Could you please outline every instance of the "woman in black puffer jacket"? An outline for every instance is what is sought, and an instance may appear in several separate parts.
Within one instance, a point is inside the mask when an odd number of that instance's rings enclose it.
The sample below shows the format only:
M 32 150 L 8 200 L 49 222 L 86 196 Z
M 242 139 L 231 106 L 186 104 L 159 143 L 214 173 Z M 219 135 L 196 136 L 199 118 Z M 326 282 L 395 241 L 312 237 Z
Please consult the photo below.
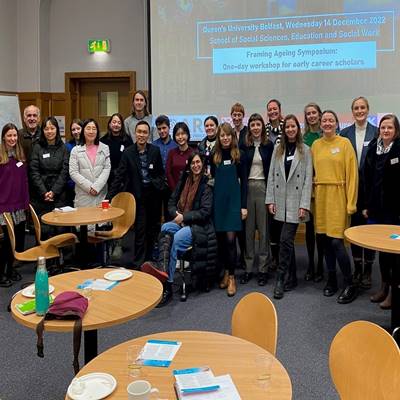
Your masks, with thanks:
M 61 207 L 66 205 L 66 187 L 68 175 L 68 171 L 69 153 L 61 138 L 59 126 L 57 120 L 53 117 L 48 117 L 43 121 L 39 139 L 35 144 L 32 151 L 29 166 L 30 189 L 31 203 L 39 217 L 57 207 Z M 50 233 L 43 231 L 44 237 Z M 44 225 L 41 230 L 45 229 Z
M 212 189 L 208 184 L 208 178 L 204 174 L 205 166 L 203 157 L 196 152 L 189 157 L 187 170 L 183 172 L 178 184 L 169 201 L 168 211 L 172 220 L 162 225 L 159 241 L 160 256 L 157 265 L 147 262 L 141 267 L 143 271 L 151 273 L 164 281 L 164 291 L 161 306 L 169 302 L 172 297 L 172 286 L 177 259 L 177 253 L 184 251 L 192 245 L 192 272 L 207 288 L 209 283 L 215 276 L 215 270 L 217 251 L 217 243 L 212 220 L 212 212 L 213 196 Z

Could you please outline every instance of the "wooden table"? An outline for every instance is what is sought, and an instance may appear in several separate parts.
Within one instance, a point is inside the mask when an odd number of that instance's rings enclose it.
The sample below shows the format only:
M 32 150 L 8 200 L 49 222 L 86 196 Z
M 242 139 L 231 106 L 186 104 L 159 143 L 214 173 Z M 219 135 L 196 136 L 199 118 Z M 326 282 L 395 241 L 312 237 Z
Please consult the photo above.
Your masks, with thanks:
M 397 240 L 390 237 L 391 235 L 396 234 L 400 235 L 400 226 L 394 225 L 387 225 L 372 224 L 366 225 L 352 227 L 345 230 L 344 235 L 348 241 L 359 246 L 378 251 L 396 254 L 396 262 L 392 269 L 392 296 L 391 319 L 391 328 L 394 329 L 400 326 L 400 251 L 400 240 Z
M 171 364 L 170 368 L 143 367 L 140 379 L 148 380 L 152 385 L 160 390 L 160 398 L 171 400 L 176 398 L 173 386 L 174 380 L 171 370 L 202 366 L 210 366 L 215 376 L 230 374 L 242 400 L 284 400 L 292 398 L 292 390 L 291 381 L 286 370 L 275 357 L 272 366 L 270 383 L 266 389 L 262 389 L 255 384 L 255 378 L 257 374 L 255 363 L 255 357 L 259 354 L 269 354 L 267 351 L 254 344 L 242 339 L 221 333 L 201 331 L 174 331 L 154 334 L 127 341 L 108 350 L 98 356 L 80 370 L 78 377 L 93 372 L 104 372 L 109 373 L 117 379 L 117 388 L 107 399 L 120 400 L 127 398 L 126 386 L 133 379 L 128 377 L 126 355 L 128 346 L 135 344 L 144 345 L 147 340 L 154 339 L 174 340 L 181 341 L 182 345 Z
M 108 209 L 103 209 L 99 207 L 85 207 L 77 208 L 76 211 L 64 212 L 54 211 L 44 214 L 41 218 L 44 223 L 57 226 L 81 226 L 81 231 L 86 229 L 86 237 L 87 235 L 87 225 L 92 224 L 96 224 L 111 221 L 123 215 L 124 214 L 124 210 L 120 208 L 110 206 Z
M 81 254 L 83 258 L 82 262 L 86 265 L 88 260 L 88 225 L 102 223 L 111 221 L 121 216 L 125 213 L 123 209 L 111 206 L 107 209 L 103 209 L 98 206 L 96 207 L 85 207 L 77 208 L 76 211 L 66 212 L 54 211 L 44 214 L 41 218 L 43 222 L 49 225 L 60 226 L 80 226 L 80 241 L 82 248 Z
M 129 279 L 120 282 L 111 291 L 93 291 L 87 311 L 82 321 L 82 328 L 84 332 L 84 340 L 85 364 L 97 355 L 97 330 L 126 322 L 137 318 L 147 313 L 159 303 L 162 295 L 162 285 L 157 279 L 150 275 L 139 271 L 133 271 L 133 276 Z M 102 278 L 106 272 L 116 269 L 98 269 L 84 270 L 61 274 L 50 278 L 49 283 L 55 287 L 54 296 L 66 290 L 80 291 L 76 287 L 88 279 Z M 19 323 L 34 330 L 41 318 L 33 314 L 24 316 L 15 309 L 15 304 L 28 300 L 20 291 L 12 301 L 11 308 L 14 319 Z M 45 331 L 64 332 L 73 330 L 74 321 L 62 320 L 51 320 L 45 322 Z

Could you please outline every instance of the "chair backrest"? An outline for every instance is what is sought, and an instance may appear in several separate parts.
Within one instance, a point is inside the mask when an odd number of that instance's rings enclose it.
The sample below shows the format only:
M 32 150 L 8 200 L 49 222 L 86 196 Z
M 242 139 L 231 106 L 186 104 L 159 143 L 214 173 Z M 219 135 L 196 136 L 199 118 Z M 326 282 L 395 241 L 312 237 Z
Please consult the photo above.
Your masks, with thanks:
M 11 214 L 7 213 L 3 213 L 4 216 L 7 228 L 8 234 L 10 239 L 11 247 L 13 254 L 15 255 L 16 242 L 14 228 L 14 224 L 12 219 Z
M 274 356 L 276 352 L 277 340 L 278 324 L 276 311 L 274 306 L 270 299 L 264 294 L 258 292 L 254 292 L 248 294 L 241 299 L 234 309 L 232 316 L 232 335 L 238 337 L 242 338 L 256 344 L 270 352 Z
M 38 244 L 39 243 L 41 242 L 41 224 L 39 219 L 32 205 L 30 203 L 29 205 L 30 213 L 34 224 L 35 234 L 35 236 Z
M 117 234 L 121 237 L 126 234 L 135 221 L 136 213 L 136 202 L 134 197 L 131 193 L 127 192 L 121 192 L 112 198 L 111 202 L 111 206 L 121 208 L 125 211 L 124 215 L 118 218 L 113 221 L 113 231 L 114 235 Z
M 336 335 L 331 344 L 329 355 L 329 364 L 331 376 L 335 386 L 342 400 L 351 400 L 355 399 L 372 400 L 380 399 L 393 400 L 400 398 L 400 350 L 392 336 L 379 326 L 373 323 L 365 321 L 354 321 L 343 327 Z

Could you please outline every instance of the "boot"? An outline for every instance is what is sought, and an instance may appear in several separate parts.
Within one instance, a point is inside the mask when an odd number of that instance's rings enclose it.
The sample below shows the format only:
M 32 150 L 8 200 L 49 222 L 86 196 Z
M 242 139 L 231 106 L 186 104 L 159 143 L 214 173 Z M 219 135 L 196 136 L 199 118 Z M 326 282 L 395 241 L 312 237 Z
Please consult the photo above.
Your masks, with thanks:
M 370 301 L 374 303 L 376 303 L 383 302 L 386 298 L 388 296 L 389 288 L 389 283 L 387 282 L 383 282 L 382 280 L 381 286 L 377 293 L 376 293 L 370 297 Z
M 174 236 L 167 232 L 161 232 L 159 236 L 158 245 L 158 259 L 156 263 L 158 267 L 159 270 L 164 272 L 168 272 L 168 268 L 171 248 L 172 247 L 173 237 Z
M 235 276 L 233 275 L 229 275 L 228 278 L 227 295 L 230 297 L 234 296 L 236 293 L 236 285 Z
M 268 268 L 269 272 L 273 272 L 276 271 L 279 264 L 279 245 L 277 244 L 272 244 L 270 245 L 271 249 L 272 260 Z
M 297 287 L 297 275 L 296 270 L 297 270 L 295 258 L 295 254 L 293 253 L 289 267 L 289 271 L 287 280 L 284 284 L 284 291 L 290 291 Z
M 392 291 L 390 286 L 388 292 L 388 293 L 384 301 L 382 301 L 379 305 L 381 309 L 385 310 L 389 310 L 391 309 L 392 301 Z
M 346 304 L 350 303 L 356 299 L 358 295 L 358 286 L 353 284 L 350 284 L 342 291 L 337 300 L 338 304 Z
M 293 273 L 294 272 L 290 273 L 285 283 L 284 284 L 284 291 L 290 291 L 297 287 L 297 277 L 295 272 Z
M 319 262 L 318 262 L 315 275 L 314 276 L 314 282 L 317 283 L 322 281 L 323 279 L 323 261 Z
M 172 299 L 173 295 L 172 288 L 172 282 L 166 281 L 164 284 L 164 288 L 161 301 L 160 302 L 157 306 L 157 308 L 160 308 L 164 306 L 169 303 Z
M 361 281 L 360 287 L 363 289 L 370 289 L 372 285 L 371 279 L 372 269 L 372 262 L 369 262 L 367 261 L 364 266 L 364 270 Z
M 278 273 L 273 295 L 275 299 L 280 299 L 284 297 L 284 273 Z
M 359 286 L 361 285 L 362 277 L 363 266 L 361 260 L 354 260 L 354 267 L 353 282 L 354 284 Z
M 315 275 L 314 270 L 315 268 L 314 263 L 309 263 L 309 264 L 308 268 L 304 277 L 305 281 L 310 281 L 314 280 Z
M 229 273 L 228 270 L 225 270 L 224 275 L 219 285 L 220 288 L 222 289 L 226 289 L 228 286 L 229 277 Z
M 336 272 L 329 272 L 328 275 L 328 279 L 325 287 L 323 291 L 323 295 L 328 297 L 332 296 L 338 291 L 338 287 L 337 282 Z

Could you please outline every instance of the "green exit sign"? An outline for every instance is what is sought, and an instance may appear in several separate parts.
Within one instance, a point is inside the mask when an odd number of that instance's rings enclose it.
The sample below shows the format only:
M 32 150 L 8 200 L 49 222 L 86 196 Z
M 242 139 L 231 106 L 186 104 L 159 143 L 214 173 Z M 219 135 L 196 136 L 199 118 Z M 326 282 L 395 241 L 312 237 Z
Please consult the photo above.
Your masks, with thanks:
M 88 40 L 88 52 L 91 54 L 98 52 L 110 52 L 110 40 L 106 39 L 96 39 L 92 40 Z

